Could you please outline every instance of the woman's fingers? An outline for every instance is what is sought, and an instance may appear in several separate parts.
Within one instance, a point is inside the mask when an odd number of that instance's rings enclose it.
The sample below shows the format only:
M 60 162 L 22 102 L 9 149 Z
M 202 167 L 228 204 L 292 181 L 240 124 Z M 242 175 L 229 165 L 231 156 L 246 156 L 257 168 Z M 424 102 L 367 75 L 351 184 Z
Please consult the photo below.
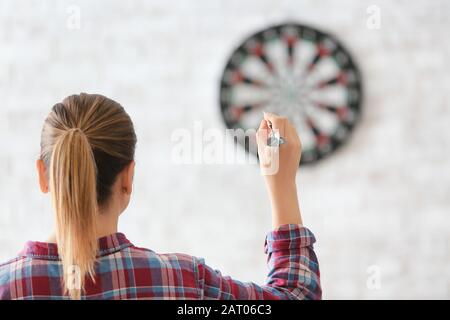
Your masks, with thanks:
M 259 128 L 257 132 L 257 141 L 260 146 L 261 142 L 265 147 L 268 138 L 271 132 L 271 130 L 278 131 L 281 137 L 294 148 L 299 147 L 301 148 L 301 142 L 296 129 L 288 120 L 286 117 L 279 116 L 272 113 L 268 113 L 264 112 L 264 118 L 261 122 Z M 268 127 L 270 122 L 272 128 Z
M 261 171 L 263 175 L 268 175 L 273 174 L 277 171 L 278 167 L 278 162 L 276 157 L 277 153 L 276 148 L 271 147 L 267 145 L 267 141 L 271 130 L 268 123 L 267 119 L 262 119 L 256 135 L 257 144 L 260 163 Z M 275 170 L 271 170 L 274 165 L 276 166 Z
M 264 118 L 265 120 L 270 122 L 272 127 L 272 130 L 277 131 L 279 132 L 280 136 L 284 137 L 285 131 L 285 125 L 287 120 L 285 117 L 281 117 L 272 113 L 264 112 Z
M 300 139 L 294 126 L 290 123 L 286 117 L 282 117 L 271 113 L 264 113 L 264 118 L 261 122 L 257 134 L 258 153 L 260 161 L 260 165 L 263 175 L 268 176 L 274 176 L 271 178 L 266 178 L 271 181 L 275 180 L 279 180 L 280 185 L 284 184 L 283 180 L 290 181 L 295 180 L 295 176 L 298 168 L 301 157 L 301 144 Z M 276 147 L 267 144 L 268 138 L 272 134 L 272 130 L 285 140 L 286 142 Z
M 269 127 L 266 120 L 264 119 L 262 119 L 256 135 L 258 144 L 261 142 L 266 143 L 269 133 L 270 128 Z

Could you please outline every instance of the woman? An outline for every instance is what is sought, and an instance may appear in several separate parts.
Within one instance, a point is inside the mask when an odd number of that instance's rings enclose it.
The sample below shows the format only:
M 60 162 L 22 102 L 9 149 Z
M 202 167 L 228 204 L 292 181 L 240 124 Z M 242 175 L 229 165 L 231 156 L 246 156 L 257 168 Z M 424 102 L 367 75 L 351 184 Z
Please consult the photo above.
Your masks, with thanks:
M 118 232 L 118 219 L 129 203 L 132 190 L 136 136 L 131 119 L 120 104 L 102 95 L 84 94 L 68 96 L 63 102 L 55 105 L 45 121 L 41 138 L 41 153 L 37 165 L 40 189 L 45 193 L 50 192 L 55 216 L 55 233 L 46 243 L 29 241 L 17 257 L 0 265 L 0 299 L 239 299 L 321 299 L 318 262 L 313 249 L 314 235 L 302 225 L 296 190 L 295 178 L 301 152 L 300 140 L 293 126 L 284 118 L 271 114 L 265 114 L 257 134 L 258 146 L 262 169 L 269 169 L 271 162 L 269 156 L 277 155 L 277 170 L 264 176 L 272 206 L 273 230 L 267 235 L 265 245 L 270 270 L 266 284 L 262 286 L 238 281 L 226 276 L 206 265 L 203 259 L 181 254 L 158 254 L 151 250 L 134 246 L 123 234 Z M 275 149 L 266 145 L 271 130 L 278 131 L 284 142 Z

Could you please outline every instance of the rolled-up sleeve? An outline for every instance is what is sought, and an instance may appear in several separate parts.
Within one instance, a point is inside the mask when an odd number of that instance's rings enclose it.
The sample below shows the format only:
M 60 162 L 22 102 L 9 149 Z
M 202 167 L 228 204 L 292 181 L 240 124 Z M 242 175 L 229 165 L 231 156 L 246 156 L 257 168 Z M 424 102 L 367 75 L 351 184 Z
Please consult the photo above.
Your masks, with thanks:
M 286 224 L 268 233 L 265 240 L 264 249 L 266 254 L 269 271 L 265 285 L 260 285 L 250 282 L 242 282 L 223 275 L 218 271 L 206 265 L 203 259 L 198 260 L 199 283 L 202 299 L 242 299 L 246 300 L 273 299 L 321 299 L 320 273 L 318 261 L 313 248 L 315 237 L 310 230 L 300 225 Z

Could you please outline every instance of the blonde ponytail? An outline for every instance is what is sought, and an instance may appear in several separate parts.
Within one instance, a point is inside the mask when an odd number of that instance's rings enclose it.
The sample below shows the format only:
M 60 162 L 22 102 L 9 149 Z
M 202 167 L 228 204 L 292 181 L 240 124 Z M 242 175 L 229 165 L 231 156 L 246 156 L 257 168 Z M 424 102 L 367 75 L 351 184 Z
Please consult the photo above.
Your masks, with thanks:
M 55 104 L 44 123 L 41 136 L 41 150 L 40 157 L 45 164 L 55 215 L 58 252 L 63 264 L 62 290 L 73 299 L 80 299 L 84 292 L 85 281 L 94 280 L 96 257 L 98 253 L 98 215 L 102 214 L 101 209 L 107 206 L 113 193 L 113 186 L 117 176 L 134 158 L 136 139 L 133 122 L 120 104 L 102 95 L 81 93 L 67 97 L 60 103 Z
M 97 229 L 97 221 L 98 209 L 96 185 L 96 167 L 95 160 L 88 137 L 78 128 L 68 130 L 59 136 L 54 146 L 50 163 L 50 188 L 56 220 L 56 236 L 59 254 L 62 260 L 64 274 L 63 281 L 64 292 L 74 299 L 80 299 L 81 293 L 84 288 L 85 277 L 90 276 L 93 280 L 95 274 L 94 270 L 98 248 Z

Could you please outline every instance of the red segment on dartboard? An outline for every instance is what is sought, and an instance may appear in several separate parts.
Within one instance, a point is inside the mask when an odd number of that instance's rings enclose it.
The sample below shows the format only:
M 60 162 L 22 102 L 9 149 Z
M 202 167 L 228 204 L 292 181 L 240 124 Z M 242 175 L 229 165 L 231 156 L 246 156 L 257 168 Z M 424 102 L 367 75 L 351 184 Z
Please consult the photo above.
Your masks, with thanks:
M 259 57 L 263 55 L 264 53 L 263 45 L 261 43 L 257 43 L 251 47 L 250 50 L 251 53 Z
M 244 77 L 243 76 L 241 72 L 237 71 L 233 71 L 231 75 L 231 82 L 234 83 L 238 83 L 242 81 Z
M 342 85 L 342 86 L 346 86 L 348 82 L 348 78 L 346 72 L 342 72 L 338 75 L 337 79 L 338 83 Z
M 326 56 L 330 55 L 331 51 L 322 44 L 318 44 L 317 46 L 317 50 L 316 55 L 313 60 L 308 67 L 308 72 L 312 71 L 315 67 L 316 63 L 322 58 Z
M 317 52 L 320 57 L 328 56 L 330 54 L 330 50 L 323 45 L 321 44 L 319 44 L 317 48 Z
M 242 72 L 238 71 L 233 71 L 230 76 L 230 81 L 232 85 L 243 82 L 244 83 L 260 87 L 265 85 L 262 82 L 254 79 L 251 79 L 245 76 L 244 75 Z
M 285 41 L 287 45 L 288 55 L 288 64 L 291 65 L 292 65 L 294 61 L 293 54 L 294 46 L 298 40 L 296 36 L 292 35 L 287 35 L 285 36 L 284 37 L 284 41 Z
M 274 73 L 275 69 L 272 64 L 273 63 L 267 62 L 266 63 L 268 68 L 270 72 Z
M 346 120 L 348 116 L 349 111 L 347 107 L 343 106 L 344 107 L 340 107 L 336 108 L 336 113 L 339 119 L 342 120 Z
M 261 60 L 262 60 L 265 65 L 266 65 L 270 72 L 274 72 L 275 68 L 274 70 L 273 64 L 269 62 L 264 52 L 264 49 L 263 44 L 258 42 L 258 43 L 253 44 L 249 49 L 249 52 L 257 57 Z
M 239 120 L 241 117 L 244 111 L 245 110 L 241 107 L 240 107 L 235 106 L 230 108 L 230 112 L 232 116 L 235 120 Z
M 285 36 L 285 41 L 288 43 L 286 44 L 290 47 L 293 47 L 296 41 L 297 41 L 297 37 L 292 35 L 287 35 L 289 36 Z
M 328 135 L 321 133 L 315 125 L 313 121 L 308 117 L 306 120 L 307 125 L 312 129 L 316 139 L 316 143 L 319 148 L 325 145 L 326 145 L 330 142 L 330 138 Z
M 332 84 L 337 82 L 337 79 L 333 79 L 331 80 L 323 81 L 318 83 L 317 86 L 317 88 L 322 89 L 328 85 Z
M 318 134 L 320 135 L 316 136 L 316 142 L 319 147 L 321 147 L 325 145 L 329 144 L 330 140 L 329 136 L 328 136 L 324 134 Z

